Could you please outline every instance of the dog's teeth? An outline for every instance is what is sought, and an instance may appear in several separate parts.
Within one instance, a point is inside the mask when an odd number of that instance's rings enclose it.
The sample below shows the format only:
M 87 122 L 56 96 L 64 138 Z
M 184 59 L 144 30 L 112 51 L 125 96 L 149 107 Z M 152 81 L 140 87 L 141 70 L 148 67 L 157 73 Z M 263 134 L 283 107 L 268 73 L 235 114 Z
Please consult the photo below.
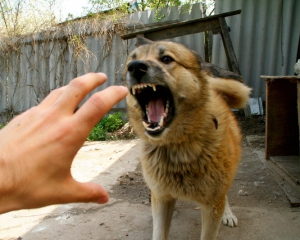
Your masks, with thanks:
M 166 106 L 164 114 L 167 115 L 169 111 L 169 101 L 167 101 L 166 104 Z M 165 115 L 165 117 L 166 117 L 166 116 Z
M 153 91 L 156 91 L 156 85 L 154 84 L 152 85 Z
M 159 123 L 159 126 L 163 127 L 164 119 L 164 117 L 162 116 Z
M 151 121 L 149 117 L 148 111 L 147 108 L 148 110 L 148 105 L 146 105 L 145 108 L 147 110 L 145 110 L 148 122 L 150 122 Z
M 132 91 L 133 95 L 135 95 L 136 94 L 135 89 L 133 86 Z
M 166 106 L 165 111 L 163 116 L 166 117 L 167 117 L 169 110 L 169 99 L 166 103 Z
M 147 130 L 150 124 L 145 123 L 147 122 L 142 121 L 143 126 L 144 126 Z
M 160 126 L 156 126 L 158 127 L 151 129 L 153 128 L 145 128 L 149 131 L 153 131 L 152 132 L 162 129 L 161 128 Z

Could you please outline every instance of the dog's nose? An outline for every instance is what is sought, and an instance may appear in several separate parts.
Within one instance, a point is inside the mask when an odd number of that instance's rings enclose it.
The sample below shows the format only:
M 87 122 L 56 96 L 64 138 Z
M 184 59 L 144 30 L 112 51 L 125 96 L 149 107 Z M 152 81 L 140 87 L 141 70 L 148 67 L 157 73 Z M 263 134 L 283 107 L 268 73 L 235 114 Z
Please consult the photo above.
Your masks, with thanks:
M 148 69 L 148 65 L 144 62 L 139 60 L 135 60 L 130 63 L 129 62 L 128 68 L 128 72 L 130 72 L 131 76 L 139 80 L 145 75 Z

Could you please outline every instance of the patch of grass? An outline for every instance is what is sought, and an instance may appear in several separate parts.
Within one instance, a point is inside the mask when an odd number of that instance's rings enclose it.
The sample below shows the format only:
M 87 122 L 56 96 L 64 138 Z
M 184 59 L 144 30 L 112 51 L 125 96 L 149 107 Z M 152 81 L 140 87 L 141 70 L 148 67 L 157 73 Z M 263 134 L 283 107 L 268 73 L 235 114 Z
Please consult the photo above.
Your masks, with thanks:
M 111 137 L 107 136 L 107 132 L 108 133 L 112 132 L 121 128 L 125 123 L 122 118 L 122 113 L 120 112 L 116 112 L 118 113 L 110 114 L 106 117 L 103 118 L 92 130 L 90 134 L 87 139 L 89 141 L 100 141 L 111 140 Z

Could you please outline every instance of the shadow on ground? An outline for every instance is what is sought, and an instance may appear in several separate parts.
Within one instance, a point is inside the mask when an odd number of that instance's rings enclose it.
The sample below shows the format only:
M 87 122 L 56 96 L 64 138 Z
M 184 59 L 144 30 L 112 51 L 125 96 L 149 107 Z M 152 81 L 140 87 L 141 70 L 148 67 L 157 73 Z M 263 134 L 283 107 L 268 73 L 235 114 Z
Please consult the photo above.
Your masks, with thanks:
M 149 193 L 142 176 L 137 154 L 136 140 L 123 141 L 90 143 L 84 146 L 76 157 L 72 170 L 78 179 L 84 181 L 93 181 L 102 185 L 110 192 L 110 201 L 107 205 L 87 204 L 71 204 L 52 206 L 35 210 L 25 210 L 8 213 L 0 216 L 0 240 L 16 239 L 33 240 L 40 239 L 85 240 L 89 239 L 96 240 L 151 239 L 152 224 L 151 211 L 149 200 Z M 235 228 L 221 226 L 218 238 L 220 240 L 234 239 L 253 240 L 300 240 L 300 208 L 291 208 L 289 202 L 284 193 L 275 181 L 264 160 L 264 137 L 262 133 L 254 136 L 247 135 L 244 139 L 243 146 L 243 156 L 236 177 L 228 195 L 230 204 L 234 213 L 239 218 L 239 225 Z M 174 215 L 169 239 L 176 240 L 189 240 L 200 239 L 201 225 L 201 210 L 196 203 L 178 201 Z

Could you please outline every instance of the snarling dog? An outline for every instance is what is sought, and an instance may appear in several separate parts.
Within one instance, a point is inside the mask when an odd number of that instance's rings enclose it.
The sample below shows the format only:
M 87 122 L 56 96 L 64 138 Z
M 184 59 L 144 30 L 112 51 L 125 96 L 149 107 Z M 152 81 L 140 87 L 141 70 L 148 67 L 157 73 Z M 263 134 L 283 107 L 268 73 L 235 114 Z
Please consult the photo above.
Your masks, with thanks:
M 232 212 L 227 201 L 227 193 L 234 178 L 241 155 L 241 135 L 239 126 L 230 108 L 243 108 L 247 103 L 251 89 L 240 82 L 230 79 L 222 79 L 215 77 L 203 67 L 202 60 L 198 55 L 181 44 L 164 41 L 160 41 L 138 47 L 128 57 L 123 77 L 130 91 L 127 97 L 128 114 L 130 123 L 140 139 L 140 158 L 145 180 L 151 191 L 151 198 L 153 221 L 153 239 L 158 240 L 167 239 L 176 199 L 190 200 L 198 202 L 201 207 L 202 221 L 201 240 L 212 240 L 216 238 L 221 222 L 232 227 L 237 226 L 237 219 Z

